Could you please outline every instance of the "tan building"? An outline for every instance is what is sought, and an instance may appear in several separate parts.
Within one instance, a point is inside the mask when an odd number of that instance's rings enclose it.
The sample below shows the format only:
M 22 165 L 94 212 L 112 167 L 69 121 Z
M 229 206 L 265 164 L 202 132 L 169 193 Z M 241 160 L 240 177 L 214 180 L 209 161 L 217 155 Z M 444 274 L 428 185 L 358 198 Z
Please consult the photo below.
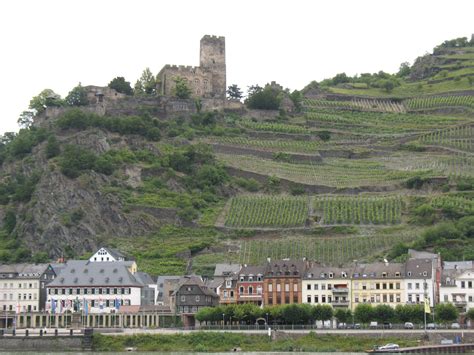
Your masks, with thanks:
M 355 266 L 352 273 L 351 287 L 352 291 L 351 304 L 353 310 L 359 303 L 369 303 L 375 306 L 379 304 L 386 304 L 394 307 L 400 304 L 405 304 L 405 282 L 404 278 L 405 264 L 397 263 L 373 263 L 369 264 L 360 264 Z
M 306 271 L 307 267 L 307 263 L 304 261 L 300 261 L 284 259 L 285 260 L 270 261 L 267 265 L 264 276 L 263 284 L 264 306 L 279 305 L 285 304 L 302 303 L 302 277 Z
M 158 81 L 157 94 L 165 96 L 174 96 L 175 82 L 175 78 L 180 78 L 185 79 L 194 97 L 213 98 L 226 99 L 226 72 L 225 49 L 225 38 L 221 37 L 205 35 L 200 42 L 200 66 L 195 67 L 191 66 L 187 66 L 165 65 L 157 75 Z

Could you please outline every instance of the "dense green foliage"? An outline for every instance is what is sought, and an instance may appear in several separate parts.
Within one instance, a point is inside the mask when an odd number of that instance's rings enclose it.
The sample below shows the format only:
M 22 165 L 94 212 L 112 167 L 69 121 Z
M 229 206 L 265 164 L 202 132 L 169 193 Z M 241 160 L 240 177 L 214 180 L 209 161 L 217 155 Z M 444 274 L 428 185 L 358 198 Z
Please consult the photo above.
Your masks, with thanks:
M 376 340 L 372 338 L 351 336 L 310 334 L 295 338 L 288 338 L 271 341 L 267 336 L 242 334 L 226 332 L 195 332 L 191 334 L 161 335 L 150 335 L 146 334 L 122 336 L 108 336 L 94 333 L 93 346 L 94 351 L 112 351 L 119 352 L 127 348 L 133 347 L 140 351 L 179 352 L 229 352 L 239 348 L 247 352 L 263 351 L 268 352 L 286 352 L 295 351 L 318 352 L 361 352 L 373 348 L 375 344 L 382 345 L 389 343 L 397 343 L 402 347 L 419 345 L 419 341 L 415 338 L 411 339 L 390 337 L 383 337 Z
M 69 106 L 84 106 L 88 104 L 87 92 L 84 87 L 83 88 L 79 82 L 79 85 L 73 88 L 68 94 L 65 99 L 65 103 Z
M 117 92 L 122 93 L 128 95 L 133 95 L 133 90 L 130 84 L 130 82 L 126 81 L 124 77 L 115 77 L 108 85 L 108 87 L 117 91 Z
M 249 90 L 248 96 L 245 102 L 247 106 L 252 109 L 273 110 L 278 110 L 280 106 L 281 98 L 281 93 L 282 92 L 271 86 L 267 86 L 264 88 L 257 86 L 253 86 L 251 90 Z

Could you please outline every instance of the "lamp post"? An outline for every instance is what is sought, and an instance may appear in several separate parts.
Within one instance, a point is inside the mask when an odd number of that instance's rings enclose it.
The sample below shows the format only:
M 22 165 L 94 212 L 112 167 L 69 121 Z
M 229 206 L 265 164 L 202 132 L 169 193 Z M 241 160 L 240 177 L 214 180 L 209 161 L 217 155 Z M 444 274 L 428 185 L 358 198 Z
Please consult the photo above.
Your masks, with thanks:
M 266 313 L 266 324 L 268 328 L 268 313 Z
M 223 312 L 222 317 L 223 315 L 223 321 L 222 326 L 224 330 L 225 320 L 225 315 Z

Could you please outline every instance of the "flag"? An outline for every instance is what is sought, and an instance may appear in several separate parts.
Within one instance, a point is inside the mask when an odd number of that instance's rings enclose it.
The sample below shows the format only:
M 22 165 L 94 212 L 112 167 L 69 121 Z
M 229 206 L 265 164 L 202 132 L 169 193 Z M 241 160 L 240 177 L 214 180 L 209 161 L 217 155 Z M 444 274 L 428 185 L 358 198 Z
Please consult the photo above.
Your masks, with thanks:
M 20 305 L 21 304 L 17 303 L 16 308 L 16 313 L 19 314 L 21 309 Z
M 53 298 L 51 301 L 51 310 L 52 314 L 55 314 L 56 312 L 56 302 Z
M 114 302 L 114 305 L 117 311 L 118 310 L 120 309 L 120 301 L 117 297 Z
M 100 312 L 102 312 L 104 308 L 104 304 L 102 298 L 99 298 L 99 306 Z
M 89 309 L 88 305 L 88 301 L 84 298 L 84 305 L 83 310 L 84 308 L 84 313 L 87 317 L 88 314 L 88 310 L 89 312 L 88 307 Z
M 427 313 L 431 313 L 429 298 L 425 298 L 424 301 L 424 312 Z

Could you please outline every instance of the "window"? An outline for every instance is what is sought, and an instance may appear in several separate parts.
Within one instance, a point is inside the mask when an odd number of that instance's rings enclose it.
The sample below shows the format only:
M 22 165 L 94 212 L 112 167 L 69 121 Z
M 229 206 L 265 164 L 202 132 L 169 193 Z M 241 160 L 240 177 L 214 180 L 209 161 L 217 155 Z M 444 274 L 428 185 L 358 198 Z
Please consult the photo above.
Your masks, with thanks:
M 465 288 L 465 281 L 461 281 L 461 288 Z
M 413 302 L 412 299 L 412 294 L 409 294 L 408 297 L 408 303 L 412 303 Z
M 407 286 L 407 287 L 410 291 L 412 288 L 412 283 L 408 283 Z
M 314 290 L 318 290 L 318 284 L 314 284 Z
M 268 291 L 271 292 L 273 291 L 273 286 L 270 282 L 268 285 Z
M 357 296 L 354 297 L 354 302 L 357 303 L 359 302 L 359 297 Z
M 298 284 L 293 284 L 293 290 L 294 292 L 298 292 Z
M 244 294 L 244 288 L 245 287 L 241 286 L 239 288 L 239 294 Z
M 198 295 L 195 296 L 195 301 L 198 302 L 200 302 L 200 296 Z
M 383 289 L 387 289 L 387 284 L 385 283 L 383 283 L 382 286 Z
M 285 292 L 289 292 L 290 291 L 289 287 L 290 285 L 286 283 L 285 284 Z
M 249 294 L 253 294 L 253 287 L 251 286 L 249 286 L 248 291 Z
M 253 281 L 253 276 L 249 276 L 248 279 L 248 281 Z
M 394 301 L 394 295 L 392 294 L 390 294 L 389 297 L 391 303 L 395 302 Z
M 311 303 L 311 297 L 309 294 L 307 297 L 307 303 Z
M 276 290 L 277 292 L 281 292 L 281 284 L 278 283 L 276 286 Z
M 327 287 L 328 290 L 331 290 L 332 289 L 332 285 L 330 284 L 328 284 Z
M 380 288 L 380 283 L 376 283 L 376 289 L 379 290 Z
M 389 283 L 389 289 L 393 289 L 394 287 L 393 283 Z
M 382 298 L 384 303 L 388 302 L 387 301 L 387 296 L 385 293 Z
M 186 300 L 186 298 L 183 294 L 180 299 L 181 299 L 181 302 L 185 302 Z
M 321 290 L 326 290 L 326 285 L 325 284 L 321 284 Z
M 472 281 L 468 281 L 468 288 L 472 288 Z
M 324 295 L 321 296 L 321 301 L 322 303 L 326 303 L 326 296 Z
M 311 284 L 307 284 L 307 290 L 311 290 Z

